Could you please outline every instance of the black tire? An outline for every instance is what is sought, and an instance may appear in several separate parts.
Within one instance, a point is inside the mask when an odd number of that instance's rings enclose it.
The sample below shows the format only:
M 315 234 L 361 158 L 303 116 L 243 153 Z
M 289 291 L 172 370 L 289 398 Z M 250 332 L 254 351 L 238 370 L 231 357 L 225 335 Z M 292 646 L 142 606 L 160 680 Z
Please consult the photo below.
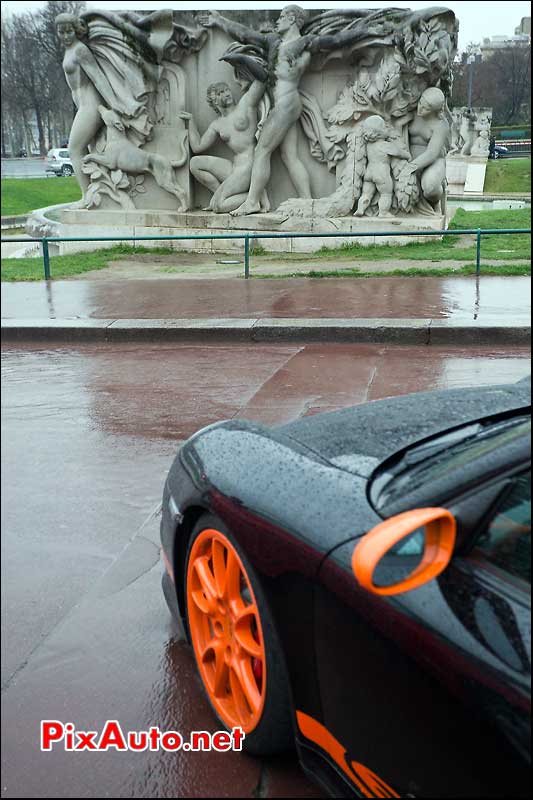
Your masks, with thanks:
M 226 525 L 214 515 L 206 514 L 199 519 L 192 532 L 188 545 L 183 579 L 185 584 L 191 549 L 196 538 L 203 530 L 214 528 L 225 535 L 237 552 L 244 566 L 254 594 L 259 613 L 265 646 L 267 683 L 265 701 L 260 720 L 254 730 L 247 734 L 243 742 L 243 750 L 252 755 L 271 755 L 286 751 L 294 748 L 293 715 L 289 687 L 289 681 L 284 656 L 269 608 L 257 574 Z M 229 730 L 228 726 L 219 716 L 202 681 L 204 692 L 219 723 L 224 729 Z M 189 615 L 187 607 L 186 612 L 186 623 L 190 640 Z M 186 585 L 183 596 L 187 597 Z
M 75 173 L 72 167 L 68 165 L 64 165 L 62 168 L 61 172 L 62 176 L 67 177 L 71 176 Z

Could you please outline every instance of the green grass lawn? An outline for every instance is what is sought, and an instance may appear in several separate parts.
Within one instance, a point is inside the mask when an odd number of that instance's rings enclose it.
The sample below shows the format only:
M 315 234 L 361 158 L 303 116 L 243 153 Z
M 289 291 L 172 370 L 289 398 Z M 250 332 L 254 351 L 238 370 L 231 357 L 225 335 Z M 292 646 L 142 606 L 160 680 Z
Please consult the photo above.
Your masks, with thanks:
M 455 267 L 433 268 L 411 268 L 377 272 L 365 271 L 357 268 L 338 270 L 316 269 L 305 272 L 297 272 L 280 275 L 275 273 L 269 274 L 264 273 L 251 276 L 257 279 L 303 278 L 355 278 L 414 277 L 452 277 L 471 276 L 476 274 L 476 263 Z M 482 266 L 481 274 L 485 276 L 489 275 L 496 276 L 519 276 L 526 277 L 531 275 L 530 265 L 510 264 L 501 265 L 488 265 Z
M 36 209 L 62 203 L 74 202 L 81 198 L 81 193 L 75 177 L 64 177 L 58 178 L 54 177 L 45 178 L 6 178 L 1 180 L 1 216 L 8 216 L 26 214 Z
M 531 192 L 531 158 L 520 158 L 518 159 L 504 159 L 492 160 L 488 162 L 484 188 L 484 193 L 488 194 L 493 193 L 522 192 L 527 193 Z
M 155 255 L 168 255 L 176 252 L 168 248 L 155 248 L 135 247 L 119 244 L 111 248 L 85 253 L 51 257 L 50 261 L 52 277 L 56 279 L 70 277 L 105 268 L 113 261 L 141 253 L 149 253 Z M 33 258 L 11 259 L 1 259 L 1 281 L 36 281 L 44 279 L 43 258 Z
M 463 277 L 476 274 L 476 264 L 466 264 L 460 267 L 444 267 L 440 269 L 419 269 L 412 267 L 405 269 L 393 269 L 388 272 L 366 272 L 361 269 L 312 269 L 307 272 L 290 272 L 285 275 L 270 274 L 252 275 L 253 278 L 260 279 L 299 278 L 412 278 L 452 278 Z M 495 267 L 490 265 L 481 268 L 481 275 L 492 275 L 520 277 L 524 278 L 531 276 L 531 268 L 515 264 L 505 264 Z
M 415 260 L 436 262 L 435 269 L 415 268 L 378 274 L 389 276 L 397 274 L 430 276 L 469 275 L 475 271 L 476 248 L 474 243 L 465 247 L 456 237 L 450 235 L 439 241 L 415 243 L 399 246 L 386 245 L 365 247 L 354 243 L 335 249 L 324 248 L 315 254 L 292 256 L 287 254 L 269 255 L 253 253 L 251 267 L 265 259 L 288 262 L 314 262 L 317 266 L 308 273 L 298 273 L 299 277 L 339 276 L 349 277 L 351 271 L 336 271 L 333 265 L 323 263 L 338 258 L 354 258 L 353 278 L 377 274 L 366 272 L 358 266 L 362 262 L 393 260 Z M 530 234 L 510 234 L 504 235 L 482 236 L 482 259 L 499 260 L 502 264 L 482 267 L 482 274 L 509 275 L 530 275 L 530 264 L 513 264 L 517 259 L 530 261 Z M 115 260 L 142 253 L 168 255 L 176 252 L 167 247 L 152 248 L 117 245 L 110 249 L 51 258 L 51 273 L 54 278 L 65 278 L 104 268 Z M 459 209 L 450 225 L 450 229 L 461 230 L 467 229 L 530 228 L 530 209 L 491 211 L 466 211 Z M 41 258 L 22 259 L 3 259 L 1 265 L 1 281 L 43 280 L 43 266 Z M 285 276 L 271 275 L 278 278 Z

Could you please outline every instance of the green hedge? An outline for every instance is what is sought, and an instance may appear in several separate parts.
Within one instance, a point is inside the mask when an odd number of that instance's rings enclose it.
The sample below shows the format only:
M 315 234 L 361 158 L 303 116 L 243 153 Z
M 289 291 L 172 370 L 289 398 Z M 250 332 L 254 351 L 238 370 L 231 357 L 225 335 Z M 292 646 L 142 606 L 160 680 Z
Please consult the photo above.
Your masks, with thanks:
M 497 138 L 519 138 L 529 139 L 531 135 L 531 128 L 530 124 L 523 124 L 521 125 L 493 126 L 490 133 Z

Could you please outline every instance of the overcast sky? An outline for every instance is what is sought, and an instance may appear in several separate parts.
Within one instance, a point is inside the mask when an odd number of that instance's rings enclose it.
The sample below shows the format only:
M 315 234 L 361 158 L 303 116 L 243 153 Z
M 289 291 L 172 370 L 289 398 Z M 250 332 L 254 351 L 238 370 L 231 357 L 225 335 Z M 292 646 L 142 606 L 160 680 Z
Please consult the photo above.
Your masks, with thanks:
M 522 17 L 530 15 L 530 3 L 520 1 L 514 2 L 507 0 L 460 0 L 456 2 L 443 2 L 442 5 L 452 9 L 460 21 L 459 47 L 463 48 L 470 42 L 481 42 L 483 38 L 495 35 L 511 35 L 519 24 Z M 231 9 L 242 8 L 243 4 L 235 0 L 210 0 L 203 2 L 196 0 L 182 2 L 143 0 L 110 1 L 102 0 L 98 2 L 87 2 L 88 7 L 112 10 L 150 10 L 158 8 L 193 9 Z M 418 9 L 437 4 L 438 0 L 429 0 L 421 2 L 383 1 L 351 2 L 344 0 L 333 2 L 326 0 L 300 0 L 297 4 L 310 9 L 343 8 L 351 7 L 380 8 L 391 6 Z M 44 2 L 20 0 L 1 0 L 2 13 L 36 9 L 46 4 Z M 275 9 L 290 4 L 290 0 L 279 2 L 272 0 L 265 2 L 249 0 L 245 5 L 246 9 L 260 8 Z

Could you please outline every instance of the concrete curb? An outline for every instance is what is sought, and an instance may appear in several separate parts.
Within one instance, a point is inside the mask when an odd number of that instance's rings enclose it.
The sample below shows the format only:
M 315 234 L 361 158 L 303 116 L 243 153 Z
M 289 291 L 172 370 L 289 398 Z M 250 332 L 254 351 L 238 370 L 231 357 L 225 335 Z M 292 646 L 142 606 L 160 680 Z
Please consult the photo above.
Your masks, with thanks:
M 217 342 L 346 342 L 433 345 L 530 345 L 531 326 L 509 324 L 485 325 L 474 321 L 456 324 L 442 319 L 347 319 L 340 318 L 312 319 L 289 319 L 285 318 L 245 319 L 225 319 L 7 319 L 2 320 L 2 341 L 7 342 L 149 342 L 182 342 L 186 341 Z

